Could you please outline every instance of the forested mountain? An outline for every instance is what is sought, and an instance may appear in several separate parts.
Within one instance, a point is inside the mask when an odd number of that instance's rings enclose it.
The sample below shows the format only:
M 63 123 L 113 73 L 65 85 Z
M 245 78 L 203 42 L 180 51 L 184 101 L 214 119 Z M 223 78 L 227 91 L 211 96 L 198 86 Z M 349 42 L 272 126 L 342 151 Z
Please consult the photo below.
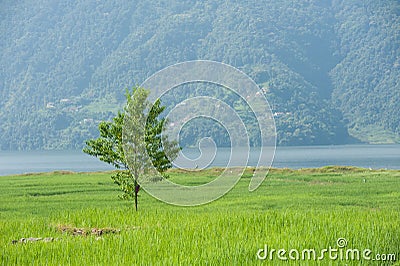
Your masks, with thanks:
M 204 59 L 219 61 L 235 66 L 253 78 L 264 91 L 273 110 L 278 132 L 278 143 L 282 145 L 339 144 L 357 141 L 390 143 L 400 141 L 400 2 L 396 0 L 339 0 L 211 1 L 174 1 L 85 0 L 79 1 L 24 0 L 18 1 L 5 0 L 0 2 L 0 49 L 0 148 L 4 150 L 13 149 L 70 149 L 82 147 L 84 140 L 97 135 L 97 121 L 111 118 L 123 105 L 125 89 L 141 83 L 153 73 L 169 65 L 187 60 Z M 202 123 L 205 132 L 208 123 Z M 197 129 L 189 128 L 188 133 Z

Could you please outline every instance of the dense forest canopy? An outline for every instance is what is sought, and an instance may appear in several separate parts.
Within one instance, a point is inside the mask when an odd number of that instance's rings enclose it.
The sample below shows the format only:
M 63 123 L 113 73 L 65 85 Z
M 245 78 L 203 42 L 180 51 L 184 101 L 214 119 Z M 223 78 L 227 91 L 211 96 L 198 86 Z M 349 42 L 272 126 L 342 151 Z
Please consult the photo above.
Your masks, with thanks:
M 153 73 L 169 65 L 188 60 L 205 59 L 223 62 L 239 68 L 254 79 L 266 95 L 275 116 L 279 145 L 341 144 L 361 141 L 373 143 L 391 143 L 400 141 L 400 2 L 395 0 L 380 1 L 372 0 L 322 0 L 298 1 L 286 0 L 264 1 L 127 1 L 99 1 L 95 0 L 73 1 L 28 0 L 17 1 L 5 0 L 0 2 L 1 55 L 0 62 L 0 149 L 68 149 L 81 148 L 85 140 L 96 136 L 98 121 L 111 119 L 123 106 L 125 89 L 141 83 Z M 208 121 L 201 121 L 196 125 L 187 125 L 184 144 L 191 145 L 197 140 L 188 138 L 196 132 L 210 132 Z M 214 128 L 213 135 L 217 139 L 226 135 L 222 129 Z M 233 99 L 232 106 L 242 106 Z

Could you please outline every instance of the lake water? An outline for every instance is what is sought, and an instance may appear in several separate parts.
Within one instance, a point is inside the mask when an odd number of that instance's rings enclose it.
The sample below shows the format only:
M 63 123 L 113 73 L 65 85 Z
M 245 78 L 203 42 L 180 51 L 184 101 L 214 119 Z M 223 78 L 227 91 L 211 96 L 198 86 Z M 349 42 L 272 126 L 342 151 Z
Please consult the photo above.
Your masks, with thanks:
M 343 165 L 354 166 L 377 169 L 383 168 L 390 169 L 400 169 L 400 145 L 334 145 L 332 146 L 306 146 L 284 147 L 277 147 L 272 167 L 279 168 L 285 167 L 298 169 L 299 168 L 309 168 L 320 167 L 328 165 Z M 0 152 L 0 175 L 19 174 L 33 172 L 45 172 L 59 170 L 68 170 L 80 172 L 92 171 L 111 170 L 111 167 L 95 158 L 89 156 L 79 151 L 30 151 L 28 152 Z M 210 166 L 224 166 L 229 156 L 229 149 L 220 149 Z M 195 150 L 186 150 L 188 157 L 195 157 L 200 154 Z M 256 157 L 252 153 L 248 165 L 256 165 Z

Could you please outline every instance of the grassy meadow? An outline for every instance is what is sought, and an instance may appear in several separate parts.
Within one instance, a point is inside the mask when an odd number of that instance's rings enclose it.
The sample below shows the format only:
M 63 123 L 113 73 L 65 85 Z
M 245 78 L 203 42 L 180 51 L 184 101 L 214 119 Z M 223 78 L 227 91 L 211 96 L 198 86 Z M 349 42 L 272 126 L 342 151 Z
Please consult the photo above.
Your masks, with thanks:
M 326 167 L 318 169 L 272 169 L 261 187 L 253 193 L 247 190 L 252 170 L 248 169 L 237 185 L 227 194 L 217 201 L 199 207 L 179 207 L 168 205 L 153 198 L 142 191 L 139 194 L 139 212 L 134 211 L 133 202 L 122 201 L 118 197 L 120 191 L 112 181 L 109 172 L 86 173 L 58 172 L 0 177 L 0 249 L 1 265 L 361 265 L 400 265 L 400 171 L 362 169 L 347 167 Z M 338 238 L 346 238 L 347 244 L 343 249 L 371 250 L 371 260 L 330 259 L 327 252 L 323 260 L 280 260 L 275 253 L 272 259 L 268 257 L 264 260 L 258 259 L 257 253 L 267 245 L 269 249 L 286 249 L 286 259 L 290 250 L 295 249 L 300 251 L 314 248 L 319 256 L 321 250 L 330 247 L 338 249 L 337 242 Z M 174 169 L 170 171 L 171 181 L 184 184 L 198 184 L 211 181 L 221 169 L 210 169 L 205 172 L 189 173 Z M 395 254 L 396 261 L 373 261 L 378 254 Z M 43 238 L 31 240 L 27 238 Z

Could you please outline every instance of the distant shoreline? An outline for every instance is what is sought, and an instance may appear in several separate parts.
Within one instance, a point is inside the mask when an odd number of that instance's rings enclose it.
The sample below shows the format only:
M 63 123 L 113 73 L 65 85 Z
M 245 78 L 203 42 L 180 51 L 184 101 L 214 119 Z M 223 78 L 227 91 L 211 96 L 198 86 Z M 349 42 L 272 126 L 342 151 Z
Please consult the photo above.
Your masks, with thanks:
M 372 169 L 352 166 L 348 166 L 330 165 L 331 166 L 326 166 L 314 168 L 302 168 L 298 169 L 288 168 L 279 168 L 271 167 L 268 173 L 279 173 L 287 171 L 287 172 L 304 173 L 349 173 L 372 172 L 400 172 L 400 169 Z M 110 174 L 115 171 L 119 171 L 116 168 L 115 170 L 93 171 L 81 171 L 81 172 L 66 170 L 57 170 L 46 172 L 29 172 L 17 174 L 5 175 L 0 176 L 0 177 L 19 176 L 36 176 L 51 175 L 73 175 L 80 174 L 85 175 L 106 174 Z M 169 172 L 178 173 L 182 173 L 195 171 L 199 171 L 201 170 L 189 169 L 181 169 L 173 168 L 168 170 Z M 208 171 L 212 170 L 221 172 L 226 168 L 216 167 L 211 167 L 204 170 L 204 171 Z M 256 167 L 249 166 L 245 169 L 251 169 Z

